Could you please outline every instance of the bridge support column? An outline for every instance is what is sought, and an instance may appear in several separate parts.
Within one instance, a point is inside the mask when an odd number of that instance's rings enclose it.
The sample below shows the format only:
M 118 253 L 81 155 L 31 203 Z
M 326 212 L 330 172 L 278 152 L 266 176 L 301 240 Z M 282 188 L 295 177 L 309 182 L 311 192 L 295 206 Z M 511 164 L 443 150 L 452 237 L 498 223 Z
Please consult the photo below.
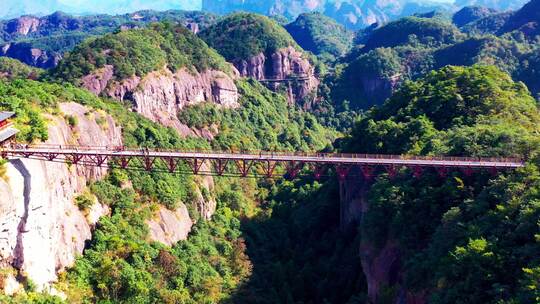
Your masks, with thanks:
M 350 176 L 347 178 L 339 180 L 340 204 L 340 227 L 343 232 L 351 228 L 356 228 L 361 222 L 363 215 L 369 208 L 367 195 L 372 184 L 372 179 L 366 178 L 359 176 Z

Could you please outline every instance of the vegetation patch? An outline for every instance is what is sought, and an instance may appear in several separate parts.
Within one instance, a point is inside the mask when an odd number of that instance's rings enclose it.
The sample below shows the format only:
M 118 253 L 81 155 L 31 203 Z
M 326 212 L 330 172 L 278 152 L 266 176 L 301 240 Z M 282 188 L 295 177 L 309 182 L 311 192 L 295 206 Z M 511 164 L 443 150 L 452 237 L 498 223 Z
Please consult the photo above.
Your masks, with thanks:
M 275 21 L 267 17 L 255 14 L 247 13 L 237 13 L 227 16 L 215 24 L 209 27 L 200 33 L 200 37 L 229 61 L 244 60 L 261 53 L 270 54 L 279 49 L 291 46 L 298 47 L 296 43 L 286 30 Z

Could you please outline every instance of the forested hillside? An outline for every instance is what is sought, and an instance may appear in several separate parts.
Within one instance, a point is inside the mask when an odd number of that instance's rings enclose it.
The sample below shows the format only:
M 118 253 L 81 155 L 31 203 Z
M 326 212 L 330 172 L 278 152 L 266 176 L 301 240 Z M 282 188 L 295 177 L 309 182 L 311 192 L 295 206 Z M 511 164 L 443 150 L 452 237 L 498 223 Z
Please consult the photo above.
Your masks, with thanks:
M 61 276 L 57 288 L 66 294 L 69 303 L 83 303 L 100 301 L 149 303 L 153 302 L 186 303 L 214 302 L 227 299 L 250 274 L 252 269 L 241 234 L 240 223 L 258 213 L 257 200 L 266 191 L 254 181 L 225 178 L 216 179 L 215 192 L 202 194 L 216 198 L 218 207 L 211 221 L 206 221 L 197 216 L 195 202 L 200 180 L 194 177 L 164 173 L 152 173 L 112 171 L 107 179 L 90 184 L 87 192 L 77 199 L 80 209 L 88 208 L 97 199 L 111 208 L 111 215 L 100 222 L 88 247 L 73 268 Z M 81 89 L 25 80 L 17 80 L 10 82 L 2 82 L 2 104 L 4 109 L 15 110 L 18 114 L 17 126 L 24 130 L 28 127 L 27 141 L 47 139 L 46 122 L 41 111 L 55 113 L 59 102 L 73 101 L 88 106 L 94 111 L 104 111 L 112 115 L 121 126 L 125 145 L 136 147 L 231 149 L 241 147 L 249 149 L 304 150 L 321 149 L 333 138 L 333 134 L 323 129 L 311 115 L 288 109 L 286 99 L 252 82 L 242 81 L 239 85 L 242 96 L 242 109 L 221 111 L 209 104 L 187 109 L 181 118 L 191 125 L 219 124 L 219 135 L 211 142 L 201 139 L 180 138 L 174 130 L 162 127 L 126 110 L 118 103 L 100 99 Z M 197 221 L 188 240 L 180 242 L 172 248 L 148 240 L 148 228 L 146 224 L 160 204 L 173 211 L 179 204 L 186 204 L 193 219 Z M 30 301 L 45 301 L 46 297 L 31 293 L 6 300 L 21 304 Z M 41 96 L 37 100 L 29 96 Z M 36 111 L 38 105 L 42 110 Z
M 6 56 L 18 59 L 28 64 L 45 68 L 53 68 L 64 53 L 71 50 L 77 45 L 88 38 L 127 29 L 143 27 L 151 23 L 161 21 L 177 22 L 190 28 L 194 33 L 216 21 L 216 16 L 208 13 L 181 11 L 168 11 L 164 12 L 146 11 L 140 11 L 129 14 L 112 16 L 106 15 L 74 16 L 59 12 L 43 17 L 25 16 L 8 20 L 0 20 L 0 43 L 1 47 L 0 56 Z
M 218 50 L 227 60 L 231 61 L 248 58 L 263 53 L 272 53 L 281 48 L 292 46 L 296 46 L 295 42 L 283 27 L 277 23 L 266 17 L 260 15 L 243 13 L 237 13 L 225 18 L 216 24 L 201 32 L 200 36 L 204 40 L 212 47 Z
M 341 57 L 352 48 L 353 33 L 337 23 L 336 21 L 319 13 L 301 14 L 295 21 L 290 23 L 285 26 L 286 29 L 300 46 L 304 49 L 329 60 Z
M 343 66 L 331 81 L 334 87 L 332 100 L 338 105 L 345 101 L 357 108 L 366 109 L 375 104 L 380 104 L 387 98 L 406 80 L 419 78 L 432 70 L 441 68 L 447 65 L 494 65 L 512 75 L 513 79 L 525 82 L 535 97 L 538 93 L 538 81 L 534 79 L 537 71 L 537 63 L 536 56 L 538 48 L 536 27 L 538 23 L 535 6 L 539 2 L 534 0 L 515 13 L 498 13 L 477 8 L 465 8 L 454 15 L 453 24 L 449 20 L 435 16 L 431 18 L 421 17 L 409 17 L 385 24 L 377 28 L 371 28 L 359 33 L 355 49 L 342 60 Z
M 162 23 L 153 25 L 144 29 L 136 29 L 107 35 L 94 39 L 87 40 L 76 47 L 51 73 L 52 77 L 60 80 L 78 83 L 85 76 L 108 65 L 113 67 L 115 79 L 121 80 L 134 75 L 142 77 L 153 71 L 166 67 L 172 71 L 176 71 L 182 68 L 194 68 L 199 71 L 210 69 L 228 70 L 228 66 L 221 56 L 204 44 L 204 42 L 189 32 L 186 28 L 168 23 Z
M 435 173 L 427 172 L 423 178 L 416 180 L 404 176 L 395 180 L 380 178 L 375 182 L 369 195 L 370 204 L 361 226 L 363 242 L 375 247 L 381 255 L 392 250 L 387 245 L 397 243 L 399 260 L 398 282 L 386 282 L 389 293 L 397 297 L 401 288 L 435 303 L 532 303 L 538 300 L 538 268 L 540 264 L 538 236 L 540 209 L 538 205 L 538 154 L 539 148 L 538 125 L 539 115 L 536 103 L 522 84 L 513 82 L 508 76 L 493 67 L 446 67 L 414 82 L 407 83 L 381 107 L 370 112 L 357 123 L 350 137 L 341 144 L 345 151 L 434 155 L 498 156 L 523 156 L 529 161 L 527 167 L 515 174 L 496 176 L 483 175 L 467 178 L 456 172 L 451 178 L 439 179 Z

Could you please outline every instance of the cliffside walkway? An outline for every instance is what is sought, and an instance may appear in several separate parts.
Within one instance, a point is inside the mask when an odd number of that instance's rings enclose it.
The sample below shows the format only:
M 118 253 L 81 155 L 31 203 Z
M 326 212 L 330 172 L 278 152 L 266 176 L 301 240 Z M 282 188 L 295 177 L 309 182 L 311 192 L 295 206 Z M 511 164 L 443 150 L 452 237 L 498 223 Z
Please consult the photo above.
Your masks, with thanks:
M 192 174 L 249 177 L 276 177 L 286 175 L 293 178 L 301 173 L 310 172 L 317 179 L 323 176 L 335 174 L 342 180 L 356 172 L 366 178 L 371 178 L 380 171 L 386 172 L 393 178 L 401 168 L 409 168 L 415 177 L 419 177 L 427 169 L 433 169 L 442 177 L 446 176 L 450 170 L 460 170 L 466 175 L 471 175 L 480 170 L 486 170 L 495 173 L 501 170 L 510 170 L 523 167 L 523 160 L 512 158 L 479 158 L 457 157 L 428 157 L 393 155 L 347 154 L 337 153 L 272 152 L 187 151 L 156 149 L 135 149 L 123 147 L 106 147 L 12 144 L 0 148 L 1 158 L 27 158 L 81 165 L 139 170 L 176 172 Z
M 309 81 L 310 79 L 310 77 L 306 77 L 285 78 L 266 79 L 262 79 L 258 80 L 259 82 L 266 83 L 274 83 L 293 82 L 300 82 Z

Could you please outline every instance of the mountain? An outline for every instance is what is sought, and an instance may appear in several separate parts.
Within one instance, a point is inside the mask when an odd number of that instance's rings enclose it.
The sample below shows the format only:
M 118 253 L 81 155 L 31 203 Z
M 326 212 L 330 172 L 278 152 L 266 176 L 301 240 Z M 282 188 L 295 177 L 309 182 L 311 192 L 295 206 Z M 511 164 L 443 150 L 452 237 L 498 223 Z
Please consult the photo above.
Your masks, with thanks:
M 280 15 L 292 20 L 302 13 L 317 11 L 336 20 L 347 28 L 357 30 L 368 26 L 374 23 L 385 23 L 401 17 L 408 16 L 418 13 L 426 13 L 432 11 L 456 11 L 466 6 L 480 6 L 500 10 L 516 9 L 522 6 L 526 1 L 522 0 L 517 1 L 499 0 L 483 1 L 463 0 L 453 3 L 449 1 L 411 1 L 407 0 L 391 1 L 374 1 L 342 0 L 338 1 L 324 0 L 309 1 L 299 0 L 273 0 L 267 1 L 249 0 L 245 1 L 231 0 L 202 0 L 202 9 L 208 11 L 219 14 L 227 14 L 236 11 L 247 11 L 267 15 Z
M 373 27 L 360 33 L 357 40 L 358 45 L 342 61 L 346 66 L 333 83 L 333 97 L 328 97 L 338 105 L 346 101 L 355 107 L 368 108 L 373 105 L 381 103 L 393 93 L 404 81 L 423 76 L 431 70 L 441 68 L 447 65 L 495 65 L 512 75 L 516 81 L 524 81 L 535 97 L 539 94 L 539 83 L 535 78 L 538 68 L 537 56 L 538 46 L 535 39 L 539 36 L 536 5 L 540 2 L 534 0 L 515 12 L 498 13 L 488 9 L 466 8 L 455 13 L 452 19 L 455 25 L 442 18 L 405 17 L 378 27 Z
M 59 13 L 43 17 L 21 17 L 1 25 L 8 53 L 20 48 L 46 63 L 50 50 L 69 50 L 48 70 L 37 69 L 10 58 L 0 57 L 0 111 L 13 111 L 12 125 L 20 130 L 14 147 L 35 146 L 77 149 L 82 146 L 116 151 L 106 158 L 89 156 L 83 163 L 73 155 L 49 155 L 49 161 L 9 156 L 0 146 L 0 303 L 257 303 L 401 303 L 405 304 L 502 303 L 538 303 L 540 284 L 540 110 L 540 51 L 536 0 L 517 11 L 495 11 L 474 6 L 460 11 L 419 13 L 377 24 L 358 32 L 352 44 L 343 27 L 319 11 L 300 14 L 296 21 L 239 11 L 219 18 L 202 13 L 148 12 L 118 16 L 75 17 Z M 310 166 L 301 162 L 279 163 L 282 151 L 297 155 L 317 155 L 322 163 L 344 154 L 373 155 L 412 160 L 419 156 L 435 162 L 441 157 L 500 158 L 525 164 L 519 168 L 494 168 L 369 165 Z M 272 159 L 265 163 L 251 161 L 153 158 L 150 150 L 216 152 L 271 151 Z M 370 2 L 344 0 L 337 4 L 351 21 L 354 9 Z M 328 6 L 328 1 L 275 1 L 262 4 L 304 4 Z M 126 147 L 140 152 L 144 157 L 127 158 Z M 377 1 L 376 7 L 394 7 L 401 2 Z M 163 14 L 180 19 L 155 22 Z M 262 177 L 273 170 L 275 178 Z M 239 7 L 250 0 L 233 2 Z
M 23 78 L 38 79 L 44 72 L 43 70 L 29 66 L 15 59 L 10 58 L 6 57 L 0 57 L 0 78 L 16 79 Z
M 440 178 L 435 171 L 426 171 L 419 179 L 403 178 L 382 178 L 373 181 L 368 195 L 354 187 L 355 181 L 351 181 L 344 187 L 351 187 L 350 202 L 359 202 L 357 217 L 360 222 L 355 228 L 361 230 L 358 245 L 362 267 L 367 281 L 369 302 L 395 303 L 402 300 L 406 303 L 482 303 L 502 301 L 521 303 L 534 302 L 538 280 L 537 271 L 540 264 L 536 252 L 540 249 L 538 241 L 535 237 L 540 210 L 536 201 L 537 193 L 525 185 L 531 182 L 538 187 L 536 160 L 530 159 L 530 169 L 525 172 L 496 177 L 487 175 L 469 178 L 457 171 L 452 172 L 449 178 Z M 342 150 L 351 153 L 381 153 L 415 155 L 507 156 L 537 155 L 538 147 L 538 128 L 540 120 L 537 104 L 523 84 L 515 82 L 505 73 L 492 66 L 458 67 L 449 66 L 432 72 L 416 81 L 406 83 L 380 107 L 367 113 L 355 126 L 350 137 L 344 140 Z
M 319 13 L 303 13 L 295 21 L 285 25 L 285 28 L 302 48 L 317 55 L 330 56 L 335 58 L 344 55 L 352 47 L 353 33 L 345 28 L 334 20 Z
M 86 88 L 95 94 L 106 96 L 121 101 L 129 102 L 135 111 L 152 120 L 173 128 L 185 135 L 190 134 L 194 131 L 179 123 L 177 115 L 187 105 L 211 101 L 225 108 L 238 106 L 239 97 L 232 70 L 228 63 L 221 56 L 185 27 L 168 23 L 156 23 L 146 28 L 126 30 L 85 41 L 68 54 L 50 74 L 52 78 L 58 81 L 67 81 Z
M 529 36 L 532 36 L 540 34 L 540 1 L 536 0 L 532 0 L 526 4 L 519 10 L 511 16 L 501 30 L 501 32 L 507 32 L 520 29 L 522 32 L 526 32 Z
M 494 9 L 500 11 L 512 10 L 516 10 L 522 7 L 522 6 L 529 1 L 515 1 L 493 0 L 456 0 L 454 3 L 455 6 L 460 7 L 470 6 L 483 7 Z
M 186 0 L 180 0 L 176 1 L 168 0 L 161 0 L 149 2 L 139 1 L 114 0 L 110 1 L 99 0 L 90 2 L 86 1 L 75 1 L 47 0 L 38 2 L 29 0 L 6 0 L 0 3 L 0 19 L 4 19 L 15 18 L 24 15 L 34 15 L 41 16 L 50 14 L 56 11 L 63 11 L 67 13 L 78 15 L 101 14 L 123 14 L 141 10 L 156 10 L 163 11 L 172 9 L 183 10 L 200 10 L 200 1 Z
M 64 52 L 68 51 L 87 38 L 123 29 L 142 27 L 150 23 L 160 21 L 168 21 L 185 25 L 196 32 L 213 22 L 217 18 L 213 14 L 199 12 L 173 11 L 158 12 L 154 11 L 139 11 L 129 14 L 112 16 L 108 15 L 74 16 L 59 12 L 43 17 L 25 16 L 9 20 L 0 21 L 0 56 L 6 56 L 18 59 L 28 64 L 43 68 L 50 68 L 57 65 Z
M 453 15 L 452 21 L 457 27 L 461 27 L 467 24 L 489 16 L 494 14 L 498 11 L 496 10 L 485 7 L 475 6 L 468 6 L 460 10 Z
M 257 193 L 264 190 L 254 180 L 188 176 L 181 173 L 171 174 L 161 170 L 164 164 L 155 163 L 156 172 L 136 170 L 123 171 L 29 160 L 14 159 L 0 163 L 0 193 L 3 198 L 0 218 L 4 224 L 0 260 L 2 265 L 0 302 L 27 303 L 139 302 L 210 303 L 231 297 L 252 271 L 241 229 L 241 223 L 259 213 Z M 15 124 L 21 131 L 17 137 L 20 142 L 59 145 L 153 147 L 161 149 L 268 150 L 312 151 L 322 149 L 334 139 L 336 133 L 322 127 L 312 115 L 290 105 L 285 95 L 272 92 L 254 80 L 239 78 L 225 59 L 185 27 L 168 23 L 156 23 L 146 28 L 124 30 L 86 41 L 76 47 L 39 81 L 29 80 L 23 66 L 10 59 L 0 61 L 0 71 L 14 80 L 0 78 L 0 109 L 16 112 Z M 190 168 L 185 164 L 178 164 L 180 172 Z
M 267 82 L 269 87 L 276 92 L 285 91 L 291 103 L 297 103 L 309 108 L 314 100 L 314 94 L 319 83 L 314 66 L 314 60 L 302 50 L 286 30 L 275 21 L 265 16 L 249 13 L 236 13 L 227 16 L 215 24 L 200 32 L 200 37 L 211 47 L 215 49 L 230 62 L 235 66 L 240 76 L 253 78 L 260 81 Z
M 336 20 L 343 25 L 350 29 L 359 29 L 367 26 L 373 23 L 383 23 L 398 17 L 441 9 L 449 7 L 447 4 L 424 1 L 408 1 L 404 0 L 388 2 L 372 1 L 358 1 L 354 0 L 338 1 L 326 1 L 280 0 L 264 1 L 250 0 L 246 1 L 226 0 L 203 0 L 202 7 L 203 10 L 221 14 L 225 14 L 239 10 L 255 12 L 260 14 L 271 15 L 279 15 L 284 16 L 289 19 L 295 19 L 300 13 L 318 11 Z
M 368 51 L 376 48 L 387 47 L 394 47 L 408 43 L 413 39 L 416 43 L 434 46 L 454 43 L 460 39 L 462 35 L 457 28 L 448 22 L 435 18 L 406 17 L 389 23 L 371 32 L 370 36 L 365 43 L 364 50 Z

